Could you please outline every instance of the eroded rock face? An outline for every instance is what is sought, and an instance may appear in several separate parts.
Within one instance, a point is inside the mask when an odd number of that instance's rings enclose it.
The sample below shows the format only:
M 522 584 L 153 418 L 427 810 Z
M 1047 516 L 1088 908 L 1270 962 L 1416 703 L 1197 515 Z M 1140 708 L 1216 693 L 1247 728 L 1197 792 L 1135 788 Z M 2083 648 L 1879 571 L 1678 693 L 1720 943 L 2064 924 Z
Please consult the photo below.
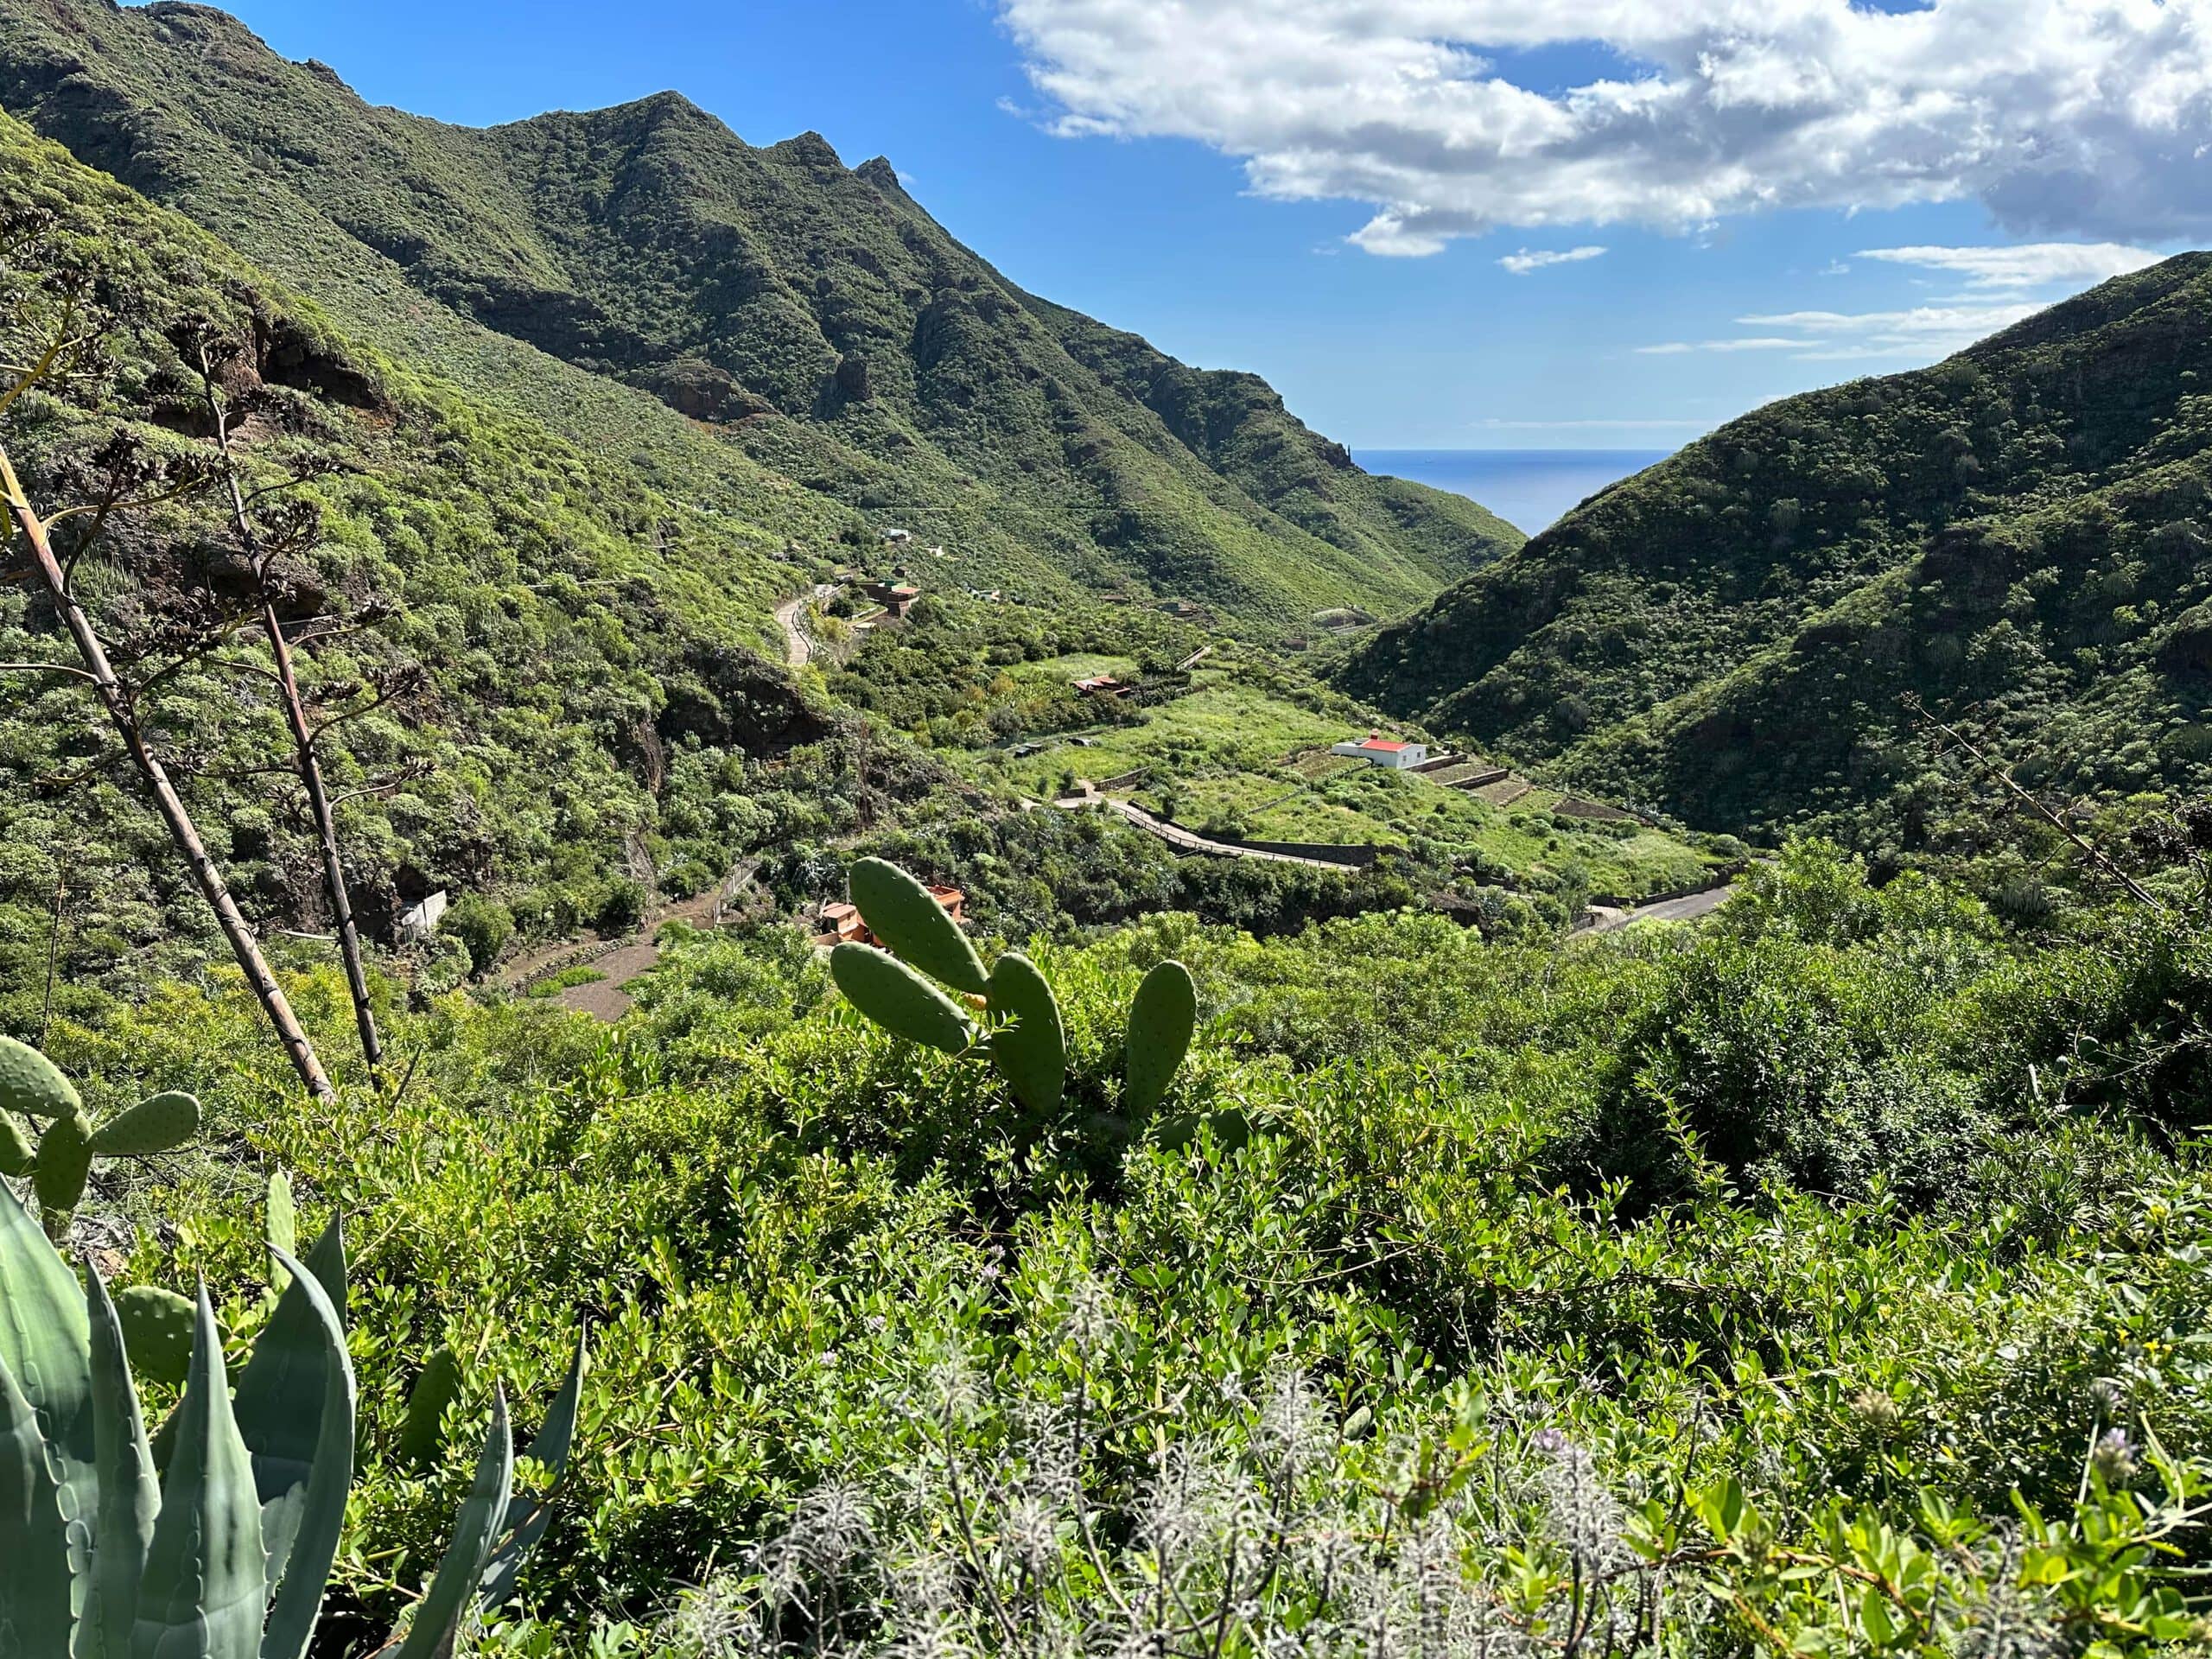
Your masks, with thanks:
M 837 390 L 847 398 L 856 401 L 864 401 L 871 397 L 869 372 L 864 359 L 849 354 L 840 359 L 836 372 Z
M 718 365 L 700 359 L 684 359 L 651 368 L 638 377 L 639 383 L 678 412 L 694 420 L 728 424 L 773 412 L 772 404 L 744 386 L 736 378 Z

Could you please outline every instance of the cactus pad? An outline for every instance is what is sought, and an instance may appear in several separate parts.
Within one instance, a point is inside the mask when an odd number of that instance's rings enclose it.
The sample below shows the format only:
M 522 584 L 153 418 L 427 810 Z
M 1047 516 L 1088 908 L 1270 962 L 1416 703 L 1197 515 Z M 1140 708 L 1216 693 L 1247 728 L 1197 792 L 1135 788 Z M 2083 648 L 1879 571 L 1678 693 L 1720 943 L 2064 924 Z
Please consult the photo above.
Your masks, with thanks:
M 458 1359 L 450 1346 L 442 1345 L 432 1353 L 410 1392 L 397 1448 L 402 1461 L 416 1467 L 427 1467 L 437 1461 L 443 1446 L 442 1421 L 445 1412 L 459 1395 L 461 1377 Z
M 20 1177 L 29 1173 L 33 1168 L 35 1156 L 35 1147 L 24 1128 L 12 1114 L 0 1113 L 0 1175 Z
M 65 1117 L 79 1108 L 81 1103 L 75 1089 L 58 1069 L 39 1052 L 12 1038 L 0 1037 L 0 1108 L 41 1119 Z
M 33 1172 L 33 1187 L 41 1205 L 51 1214 L 64 1215 L 74 1210 L 83 1194 L 92 1157 L 92 1127 L 88 1117 L 79 1109 L 54 1120 L 40 1140 Z
M 880 859 L 864 858 L 853 864 L 849 879 L 852 900 L 878 941 L 906 963 L 953 988 L 978 995 L 987 993 L 988 979 L 975 947 L 925 886 L 903 869 Z
M 1163 1098 L 1186 1052 L 1195 1027 L 1197 1008 L 1195 985 L 1188 969 L 1171 959 L 1155 965 L 1142 982 L 1130 1007 L 1125 1051 L 1124 1109 L 1134 1118 L 1149 1113 Z
M 872 947 L 849 944 L 837 946 L 830 955 L 832 977 L 845 997 L 868 1019 L 896 1035 L 955 1055 L 965 1051 L 973 1040 L 973 1027 L 947 995 L 901 961 Z
M 1046 1118 L 1058 1114 L 1065 1085 L 1065 1046 L 1064 1026 L 1056 997 L 1044 976 L 1027 957 L 1014 951 L 1000 957 L 992 969 L 988 993 L 992 1013 L 1008 1020 L 991 1033 L 990 1046 L 994 1064 L 1019 1102 L 1034 1114 Z
M 195 1096 L 181 1091 L 168 1091 L 148 1097 L 102 1125 L 92 1135 L 92 1151 L 105 1155 L 140 1156 L 172 1150 L 184 1143 L 196 1131 L 200 1122 L 200 1105 Z
M 182 1386 L 189 1369 L 196 1318 L 194 1302 L 159 1286 L 136 1286 L 123 1290 L 113 1300 L 130 1362 L 143 1377 L 172 1386 Z

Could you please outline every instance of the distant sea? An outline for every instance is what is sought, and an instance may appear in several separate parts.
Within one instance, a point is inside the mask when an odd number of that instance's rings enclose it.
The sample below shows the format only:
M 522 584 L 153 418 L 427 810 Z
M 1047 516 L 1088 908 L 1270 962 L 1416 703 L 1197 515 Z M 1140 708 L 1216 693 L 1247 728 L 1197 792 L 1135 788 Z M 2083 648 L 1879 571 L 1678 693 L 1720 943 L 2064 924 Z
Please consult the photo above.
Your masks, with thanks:
M 1463 450 L 1361 450 L 1355 453 L 1358 465 L 1369 472 L 1402 477 L 1471 498 L 1529 534 L 1537 533 L 1598 490 L 1665 458 L 1672 451 L 1572 449 L 1466 449 Z

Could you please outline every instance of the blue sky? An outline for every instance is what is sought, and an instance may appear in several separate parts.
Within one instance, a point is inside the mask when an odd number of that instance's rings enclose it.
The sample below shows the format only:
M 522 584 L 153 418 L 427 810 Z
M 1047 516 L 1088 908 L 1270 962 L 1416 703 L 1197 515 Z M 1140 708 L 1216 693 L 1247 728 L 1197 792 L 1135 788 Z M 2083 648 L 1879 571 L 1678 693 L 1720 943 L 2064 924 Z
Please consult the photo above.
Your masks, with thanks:
M 232 8 L 285 56 L 327 60 L 369 100 L 474 125 L 679 89 L 756 143 L 817 129 L 852 163 L 885 153 L 941 222 L 1022 285 L 1144 335 L 1187 361 L 1262 372 L 1313 426 L 1357 448 L 1669 447 L 1734 414 L 1791 391 L 1926 362 L 2025 308 L 2192 239 L 2203 184 L 2173 185 L 2205 118 L 2204 77 L 2178 84 L 2158 131 L 2071 130 L 2020 84 L 2102 75 L 2137 105 L 2148 73 L 2185 57 L 2171 38 L 2115 38 L 2084 0 L 2053 0 L 2081 15 L 2018 42 L 2001 91 L 1946 67 L 1943 40 L 1901 42 L 1896 27 L 2004 30 L 2009 0 L 1853 6 L 1846 0 L 1777 0 L 1750 10 L 1783 19 L 1745 48 L 1742 0 L 1376 0 L 1355 38 L 1332 35 L 1347 10 L 1310 0 L 834 0 L 804 5 L 635 0 L 615 13 L 594 0 L 232 0 Z M 2027 176 L 2004 156 L 2054 140 L 2124 148 Z M 1968 103 L 1972 137 L 1933 126 L 1926 111 Z M 1510 270 L 1500 260 L 1595 249 L 1581 257 Z M 2029 248 L 2002 270 L 1962 249 Z M 1587 19 L 1590 41 L 1557 38 L 1566 10 Z M 1465 32 L 1435 41 L 1440 13 Z

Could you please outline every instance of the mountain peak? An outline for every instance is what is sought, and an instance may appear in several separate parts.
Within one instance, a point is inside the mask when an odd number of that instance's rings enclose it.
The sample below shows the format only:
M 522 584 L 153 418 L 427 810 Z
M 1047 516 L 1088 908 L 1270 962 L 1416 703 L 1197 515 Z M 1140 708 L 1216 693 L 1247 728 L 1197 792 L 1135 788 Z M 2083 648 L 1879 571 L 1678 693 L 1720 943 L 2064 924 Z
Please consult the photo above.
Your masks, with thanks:
M 819 132 L 810 130 L 771 146 L 767 153 L 780 159 L 794 161 L 808 166 L 842 168 L 843 164 L 837 152 Z

